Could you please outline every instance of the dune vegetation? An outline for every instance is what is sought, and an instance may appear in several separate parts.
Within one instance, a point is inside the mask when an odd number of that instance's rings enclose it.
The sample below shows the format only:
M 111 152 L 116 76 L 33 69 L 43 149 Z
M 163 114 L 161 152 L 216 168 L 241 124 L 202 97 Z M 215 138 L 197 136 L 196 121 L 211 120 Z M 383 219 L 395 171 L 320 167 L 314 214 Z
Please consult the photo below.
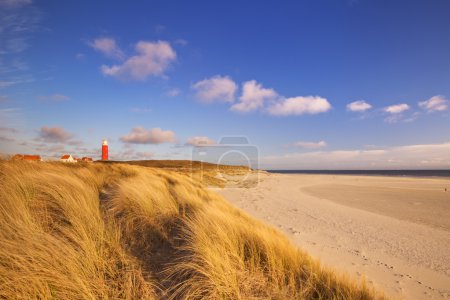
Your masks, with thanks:
M 384 297 L 361 282 L 357 282 L 323 266 L 304 252 L 295 247 L 278 231 L 254 219 L 227 203 L 223 198 L 204 188 L 202 183 L 181 172 L 151 167 L 101 163 L 83 164 L 41 163 L 14 161 L 0 161 L 0 299 L 103 299 L 107 298 L 122 299 L 378 299 Z

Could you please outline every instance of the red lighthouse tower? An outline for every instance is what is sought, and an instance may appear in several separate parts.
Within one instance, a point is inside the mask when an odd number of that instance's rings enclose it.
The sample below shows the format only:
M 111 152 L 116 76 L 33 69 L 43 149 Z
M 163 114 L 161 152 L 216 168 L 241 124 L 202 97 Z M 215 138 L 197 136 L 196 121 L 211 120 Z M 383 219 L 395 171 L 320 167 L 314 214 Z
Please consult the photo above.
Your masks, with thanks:
M 103 139 L 102 148 L 102 160 L 108 160 L 108 144 L 106 139 Z

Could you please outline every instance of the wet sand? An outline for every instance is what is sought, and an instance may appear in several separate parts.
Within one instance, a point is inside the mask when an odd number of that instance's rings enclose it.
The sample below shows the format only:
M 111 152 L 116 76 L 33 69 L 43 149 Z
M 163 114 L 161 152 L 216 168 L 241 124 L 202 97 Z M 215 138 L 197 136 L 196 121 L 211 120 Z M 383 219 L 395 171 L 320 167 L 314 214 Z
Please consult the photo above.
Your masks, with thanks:
M 319 198 L 328 200 L 348 206 L 403 220 L 419 223 L 444 229 L 450 230 L 450 179 L 446 182 L 442 180 L 415 178 L 378 177 L 374 178 L 354 178 L 350 176 L 343 178 L 337 177 L 333 179 L 333 184 L 320 184 L 303 188 L 303 191 L 311 195 Z M 448 192 L 445 192 L 445 186 L 449 186 Z
M 398 298 L 413 299 L 450 299 L 450 179 L 424 178 L 378 177 L 373 176 L 262 174 L 260 183 L 256 187 L 246 189 L 226 188 L 218 191 L 231 202 L 256 217 L 284 231 L 294 243 L 319 259 L 325 264 L 348 273 L 356 278 L 364 277 L 368 283 L 385 291 L 387 295 Z

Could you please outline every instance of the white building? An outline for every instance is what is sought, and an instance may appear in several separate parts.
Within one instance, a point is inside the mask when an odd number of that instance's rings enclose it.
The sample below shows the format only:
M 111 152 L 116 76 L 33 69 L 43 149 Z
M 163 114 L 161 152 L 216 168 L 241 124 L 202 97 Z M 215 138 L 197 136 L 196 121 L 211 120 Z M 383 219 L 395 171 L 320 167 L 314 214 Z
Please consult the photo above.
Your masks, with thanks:
M 76 160 L 71 156 L 73 155 L 66 154 L 62 156 L 61 155 L 60 161 L 65 162 L 69 162 L 74 163 L 78 161 Z

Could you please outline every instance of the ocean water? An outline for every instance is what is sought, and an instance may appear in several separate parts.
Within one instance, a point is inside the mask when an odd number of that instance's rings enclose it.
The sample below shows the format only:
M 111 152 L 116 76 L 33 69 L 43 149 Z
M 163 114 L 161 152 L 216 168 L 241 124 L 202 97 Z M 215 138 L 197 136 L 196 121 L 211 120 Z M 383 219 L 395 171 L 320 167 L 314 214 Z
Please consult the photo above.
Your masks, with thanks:
M 450 178 L 450 170 L 265 170 L 272 173 L 293 174 L 315 174 L 338 175 L 349 175 L 372 176 L 392 176 L 415 177 L 446 177 Z

